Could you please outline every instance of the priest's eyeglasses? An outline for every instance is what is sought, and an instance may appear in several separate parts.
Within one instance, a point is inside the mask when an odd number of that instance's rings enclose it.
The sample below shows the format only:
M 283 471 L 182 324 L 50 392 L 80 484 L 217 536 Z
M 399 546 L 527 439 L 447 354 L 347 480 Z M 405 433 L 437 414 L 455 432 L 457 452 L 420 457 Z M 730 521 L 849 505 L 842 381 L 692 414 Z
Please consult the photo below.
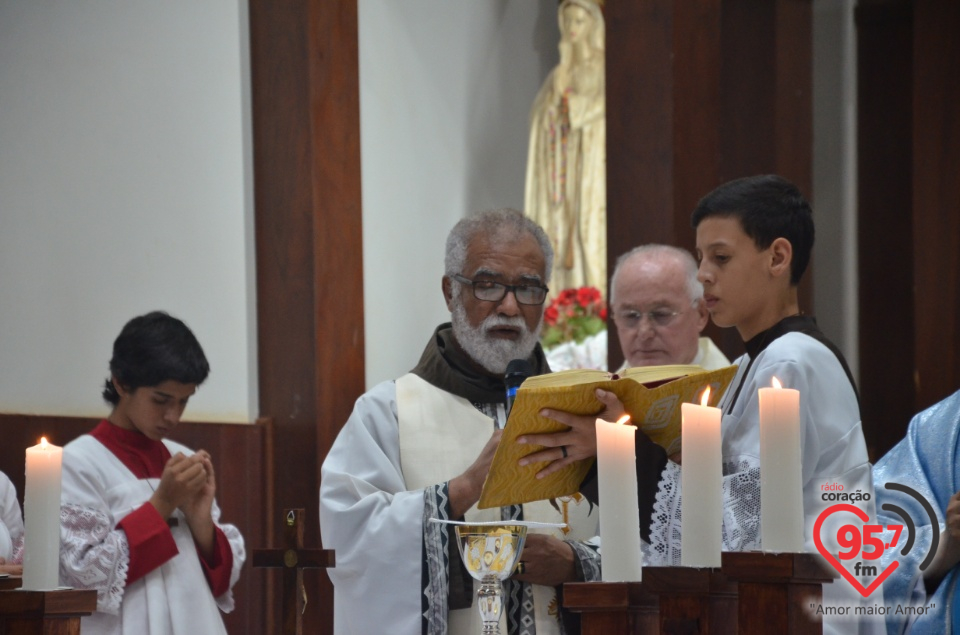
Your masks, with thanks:
M 684 312 L 683 311 L 662 309 L 644 312 L 635 310 L 625 310 L 615 313 L 614 320 L 620 327 L 628 329 L 638 329 L 645 316 L 649 321 L 652 327 L 667 327 L 673 323 L 677 316 Z
M 490 280 L 472 280 L 459 274 L 453 274 L 452 278 L 462 284 L 472 286 L 474 298 L 485 301 L 498 302 L 505 297 L 507 292 L 513 292 L 518 303 L 526 305 L 542 305 L 549 289 L 545 286 L 531 285 L 508 285 Z

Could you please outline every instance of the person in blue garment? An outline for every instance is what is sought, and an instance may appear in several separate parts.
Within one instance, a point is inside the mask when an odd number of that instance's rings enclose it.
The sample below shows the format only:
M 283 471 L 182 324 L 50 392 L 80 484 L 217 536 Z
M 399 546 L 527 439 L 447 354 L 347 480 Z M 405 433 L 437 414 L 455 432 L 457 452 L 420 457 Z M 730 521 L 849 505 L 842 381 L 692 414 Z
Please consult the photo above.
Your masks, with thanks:
M 906 436 L 877 462 L 873 473 L 879 519 L 882 526 L 905 524 L 904 518 L 888 505 L 900 508 L 914 521 L 916 530 L 915 543 L 905 556 L 901 553 L 908 536 L 905 527 L 896 549 L 886 551 L 880 567 L 883 571 L 895 560 L 900 563 L 883 585 L 886 605 L 894 608 L 886 616 L 888 633 L 918 635 L 952 633 L 960 632 L 960 602 L 956 601 L 960 559 L 960 457 L 957 452 L 960 441 L 960 390 L 949 397 L 916 415 L 910 422 Z M 932 520 L 921 502 L 910 493 L 885 487 L 891 483 L 909 487 L 930 504 L 936 517 Z M 935 535 L 938 543 L 933 559 L 925 569 L 920 568 L 930 551 Z M 928 607 L 930 610 L 914 611 L 914 607 Z M 898 611 L 897 607 L 912 609 Z

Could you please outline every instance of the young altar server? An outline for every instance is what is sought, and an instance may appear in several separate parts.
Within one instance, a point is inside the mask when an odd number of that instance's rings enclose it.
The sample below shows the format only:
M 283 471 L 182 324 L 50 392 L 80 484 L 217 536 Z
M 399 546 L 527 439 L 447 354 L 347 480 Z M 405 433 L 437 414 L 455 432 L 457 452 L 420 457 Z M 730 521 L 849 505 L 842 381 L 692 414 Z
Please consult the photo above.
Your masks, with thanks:
M 220 611 L 228 612 L 235 608 L 231 591 L 245 558 L 243 539 L 235 526 L 219 523 L 220 512 L 215 500 L 216 480 L 209 454 L 202 450 L 196 452 L 164 438 L 175 429 L 190 397 L 209 374 L 209 366 L 198 340 L 183 322 L 160 311 L 130 319 L 116 339 L 103 397 L 114 409 L 93 431 L 64 446 L 63 458 L 60 579 L 64 585 L 98 591 L 97 612 L 81 621 L 83 634 L 165 635 L 226 634 Z
M 747 352 L 737 361 L 739 371 L 721 401 L 725 482 L 731 500 L 739 499 L 741 504 L 726 510 L 724 521 L 724 547 L 733 551 L 759 548 L 759 435 L 759 389 L 770 387 L 775 376 L 785 388 L 797 389 L 800 394 L 804 535 L 809 551 L 814 551 L 813 526 L 821 510 L 830 504 L 823 501 L 823 485 L 842 484 L 845 492 L 873 492 L 870 466 L 860 419 L 859 400 L 853 377 L 841 352 L 823 334 L 812 317 L 801 314 L 797 288 L 809 262 L 814 240 L 814 225 L 811 208 L 796 186 L 779 176 L 767 175 L 741 178 L 722 185 L 701 200 L 692 217 L 706 305 L 715 325 L 736 328 Z M 659 527 L 664 532 L 680 518 L 672 517 Z M 867 505 L 870 518 L 876 518 L 872 503 Z M 755 487 L 757 496 L 748 495 Z
M 730 181 L 703 197 L 692 215 L 704 301 L 715 325 L 737 328 L 747 352 L 736 361 L 739 370 L 721 400 L 722 418 L 723 515 L 722 544 L 723 551 L 761 550 L 759 388 L 770 387 L 775 376 L 785 387 L 800 391 L 800 429 L 805 551 L 816 552 L 813 528 L 821 512 L 833 503 L 824 501 L 824 486 L 842 486 L 844 492 L 871 495 L 861 506 L 875 524 L 871 470 L 861 425 L 858 397 L 854 381 L 841 352 L 821 333 L 813 318 L 801 314 L 797 287 L 810 259 L 814 237 L 814 224 L 810 207 L 796 186 L 779 176 L 763 175 Z M 648 564 L 680 565 L 683 527 L 681 516 L 681 464 L 672 460 L 644 434 L 638 432 L 636 453 L 641 503 L 641 531 L 649 527 L 649 544 L 644 549 Z M 572 427 L 570 431 L 546 435 L 528 435 L 517 440 L 549 447 L 526 457 L 521 462 L 553 460 L 541 473 L 550 472 L 597 452 L 593 420 L 550 410 L 548 416 Z M 823 607 L 854 606 L 861 602 L 883 604 L 882 589 L 863 599 L 845 579 L 824 586 Z M 883 623 L 850 617 L 824 620 L 824 633 L 881 632 Z M 834 544 L 838 528 L 852 517 L 834 513 L 820 531 L 824 544 Z
M 718 187 L 700 201 L 692 216 L 705 300 L 713 322 L 722 327 L 736 327 L 747 351 L 737 362 L 739 371 L 721 401 L 725 506 L 723 528 L 723 549 L 736 551 L 762 548 L 759 538 L 760 438 L 759 389 L 771 386 L 774 377 L 785 387 L 799 390 L 802 500 L 806 551 L 815 553 L 814 526 L 820 514 L 833 503 L 824 501 L 824 487 L 841 485 L 844 492 L 873 495 L 871 468 L 862 429 L 858 396 L 854 380 L 842 353 L 821 332 L 813 318 L 801 314 L 797 288 L 810 260 L 814 238 L 813 211 L 797 187 L 780 176 L 762 175 L 734 180 Z M 844 579 L 824 586 L 823 605 L 829 607 L 846 606 L 853 615 L 859 603 L 883 604 L 881 589 L 865 599 Z M 834 619 L 828 615 L 823 622 L 824 633 L 883 632 L 882 621 L 851 617 Z M 650 539 L 668 541 L 669 533 L 680 529 L 679 511 L 657 501 Z M 836 535 L 842 525 L 857 519 L 850 514 L 831 514 L 820 531 L 823 542 L 836 554 Z M 876 511 L 871 497 L 858 504 L 875 524 Z M 679 555 L 674 543 L 666 553 Z

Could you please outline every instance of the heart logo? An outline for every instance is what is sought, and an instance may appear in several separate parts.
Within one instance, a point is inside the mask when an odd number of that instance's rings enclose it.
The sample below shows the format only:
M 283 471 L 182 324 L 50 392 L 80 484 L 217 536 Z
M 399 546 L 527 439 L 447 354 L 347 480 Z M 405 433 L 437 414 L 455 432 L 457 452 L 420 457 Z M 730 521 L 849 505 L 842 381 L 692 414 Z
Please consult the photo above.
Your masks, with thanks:
M 865 523 L 869 523 L 869 517 L 867 513 L 854 505 L 846 504 L 835 504 L 824 510 L 817 519 L 814 528 L 814 542 L 821 555 L 864 597 L 869 596 L 899 565 L 899 561 L 894 561 L 884 569 L 881 573 L 869 586 L 865 587 L 844 567 L 834 555 L 828 552 L 821 539 L 821 528 L 825 520 L 831 515 L 838 512 L 849 512 L 854 514 Z

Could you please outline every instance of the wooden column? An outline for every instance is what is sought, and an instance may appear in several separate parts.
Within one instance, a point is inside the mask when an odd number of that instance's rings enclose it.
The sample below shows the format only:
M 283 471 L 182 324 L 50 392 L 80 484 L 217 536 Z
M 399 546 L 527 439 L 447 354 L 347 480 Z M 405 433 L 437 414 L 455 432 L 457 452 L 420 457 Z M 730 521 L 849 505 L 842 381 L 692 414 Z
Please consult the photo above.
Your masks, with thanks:
M 914 267 L 912 207 L 912 51 L 913 45 L 912 0 L 862 0 L 855 10 L 857 32 L 858 204 L 858 244 L 859 382 L 863 428 L 871 456 L 875 461 L 904 436 L 909 419 L 916 410 L 914 382 Z
M 858 197 L 860 363 L 865 434 L 877 459 L 902 438 L 912 415 L 953 393 L 960 384 L 960 178 L 960 118 L 956 105 L 960 96 L 960 46 L 954 36 L 960 26 L 960 4 L 946 0 L 862 0 L 857 10 L 858 48 Z
M 357 0 L 251 0 L 250 15 L 256 227 L 259 387 L 261 414 L 273 421 L 272 455 L 266 461 L 274 470 L 268 510 L 305 507 L 307 544 L 320 544 L 318 513 L 319 468 L 331 444 L 364 387 L 362 253 L 359 136 L 359 101 Z M 332 588 L 325 573 L 315 570 L 303 573 L 308 603 L 303 628 L 310 633 L 332 633 Z M 267 533 L 267 544 L 276 544 L 281 522 L 275 515 Z M 268 624 L 277 624 L 278 597 L 268 598 Z M 278 589 L 278 578 L 267 588 Z
M 949 0 L 916 0 L 913 4 L 914 37 L 913 42 L 913 199 L 914 303 L 917 409 L 923 409 L 955 392 L 960 386 L 960 109 L 960 41 L 957 36 L 960 25 L 960 3 Z
M 634 246 L 650 242 L 674 244 L 693 250 L 696 240 L 689 218 L 700 197 L 729 179 L 761 173 L 778 173 L 795 182 L 808 196 L 812 196 L 812 57 L 810 0 L 652 0 L 641 2 L 606 3 L 607 61 L 608 266 L 611 272 L 617 257 Z M 710 327 L 710 334 L 731 358 L 743 351 L 737 333 Z M 622 359 L 614 328 L 610 331 L 610 367 L 618 367 Z M 809 282 L 801 286 L 801 306 L 812 311 Z
M 611 2 L 606 4 L 607 174 L 608 217 L 607 239 L 608 271 L 612 273 L 617 257 L 635 246 L 652 242 L 674 244 L 693 250 L 695 243 L 689 217 L 699 197 L 720 183 L 720 48 L 721 0 L 652 0 L 643 2 Z M 610 369 L 619 367 L 623 359 L 615 328 L 609 330 Z

